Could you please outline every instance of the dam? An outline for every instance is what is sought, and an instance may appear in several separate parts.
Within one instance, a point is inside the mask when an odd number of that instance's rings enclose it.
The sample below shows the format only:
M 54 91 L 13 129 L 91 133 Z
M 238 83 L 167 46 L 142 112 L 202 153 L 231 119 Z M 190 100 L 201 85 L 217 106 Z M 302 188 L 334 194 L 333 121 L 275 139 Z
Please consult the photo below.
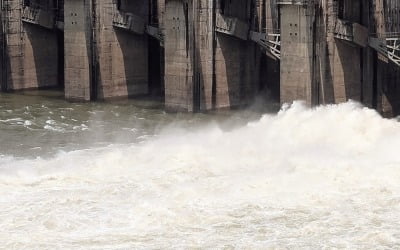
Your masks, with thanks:
M 7 0 L 0 0 L 1 13 L 0 37 L 0 249 L 336 249 L 400 249 L 400 116 L 388 119 L 399 114 L 399 0 L 323 0 L 319 1 L 227 0 Z
M 240 107 L 251 104 L 259 93 L 268 93 L 268 98 L 281 103 L 290 103 L 296 100 L 302 100 L 310 106 L 325 104 L 336 104 L 354 100 L 379 111 L 383 116 L 392 117 L 400 114 L 400 1 L 394 0 L 158 0 L 1 0 L 0 55 L 0 77 L 1 91 L 8 92 L 30 89 L 58 88 L 63 90 L 65 98 L 72 101 L 89 101 L 149 95 L 163 100 L 167 111 L 201 112 L 210 110 Z

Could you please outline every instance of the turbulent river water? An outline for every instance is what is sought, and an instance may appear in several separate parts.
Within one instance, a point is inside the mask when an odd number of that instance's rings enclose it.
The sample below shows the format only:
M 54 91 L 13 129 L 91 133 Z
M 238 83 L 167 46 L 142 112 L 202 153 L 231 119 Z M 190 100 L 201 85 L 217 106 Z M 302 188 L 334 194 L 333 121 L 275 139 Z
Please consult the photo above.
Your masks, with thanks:
M 0 100 L 0 249 L 163 249 L 167 248 L 182 249 L 204 248 L 231 249 L 318 249 L 322 248 L 375 249 L 400 248 L 400 123 L 396 120 L 383 119 L 374 111 L 353 102 L 310 109 L 298 102 L 276 113 L 263 115 L 253 111 L 240 111 L 206 115 L 168 114 L 146 102 L 94 103 L 67 103 L 51 93 L 42 98 L 34 94 L 1 94 Z

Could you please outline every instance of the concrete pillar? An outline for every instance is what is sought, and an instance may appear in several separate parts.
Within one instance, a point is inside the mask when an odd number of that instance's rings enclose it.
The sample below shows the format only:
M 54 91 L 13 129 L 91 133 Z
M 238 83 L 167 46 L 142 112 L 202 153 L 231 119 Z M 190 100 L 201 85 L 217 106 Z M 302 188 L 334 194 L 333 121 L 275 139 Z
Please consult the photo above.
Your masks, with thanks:
M 9 0 L 3 1 L 2 18 L 2 28 L 3 32 L 2 43 L 2 81 L 1 85 L 3 90 L 15 90 L 54 87 L 58 85 L 58 42 L 57 33 L 54 25 L 55 23 L 52 6 L 52 1 L 43 0 L 41 1 L 31 1 L 31 6 L 23 6 L 23 0 Z
M 299 1 L 289 4 L 281 4 L 281 38 L 282 42 L 281 75 L 281 102 L 291 102 L 295 100 L 305 100 L 309 105 L 347 102 L 350 99 L 362 102 L 364 90 L 366 94 L 366 101 L 371 102 L 371 85 L 372 81 L 368 79 L 369 75 L 363 68 L 370 69 L 371 52 L 365 49 L 365 57 L 363 57 L 363 50 L 368 44 L 368 30 L 361 25 L 363 12 L 361 1 L 347 0 L 329 0 L 325 1 L 307 2 Z M 363 77 L 364 73 L 366 77 L 363 87 Z
M 165 3 L 166 0 L 157 0 L 157 4 L 158 10 L 157 9 L 158 15 L 159 28 L 163 29 L 164 27 L 164 22 L 165 24 L 164 20 L 166 4 Z
M 303 100 L 309 105 L 313 105 L 317 103 L 318 95 L 314 77 L 314 45 L 315 29 L 314 25 L 315 17 L 314 3 L 306 4 L 298 3 L 300 4 L 280 4 L 281 22 L 281 84 L 280 89 L 281 99 L 281 103 L 290 103 L 296 100 Z
M 232 1 L 224 1 L 224 7 L 222 11 L 218 1 L 194 0 L 195 1 L 168 0 L 166 4 L 164 19 L 165 39 L 165 101 L 167 110 L 203 111 L 218 108 L 228 108 L 248 104 L 254 97 L 255 88 L 258 83 L 258 62 L 256 58 L 255 45 L 247 40 L 248 30 L 242 30 L 238 33 L 244 34 L 241 38 L 235 37 L 234 30 L 229 34 L 215 33 L 217 15 L 223 15 L 229 18 L 234 19 L 246 24 L 250 24 L 252 10 L 251 1 L 236 0 Z
M 204 0 L 190 1 L 171 0 L 166 2 L 166 6 L 164 18 L 165 22 L 164 26 L 165 32 L 165 102 L 167 110 L 175 111 L 179 110 L 193 112 L 204 110 L 209 110 L 213 108 L 213 85 L 214 63 L 213 22 L 213 2 Z
M 195 82 L 194 94 L 195 104 L 199 110 L 210 110 L 215 108 L 215 88 L 215 80 L 216 60 L 214 38 L 215 33 L 214 29 L 215 25 L 214 21 L 215 7 L 213 1 L 199 0 L 195 6 L 194 11 L 193 19 L 195 27 L 195 58 L 194 63 L 196 78 Z
M 146 29 L 149 11 L 148 2 L 139 0 L 131 1 L 121 1 L 119 5 L 115 0 L 87 0 L 81 1 L 73 0 L 65 2 L 65 54 L 66 58 L 65 73 L 65 87 L 67 99 L 89 100 L 98 99 L 106 99 L 142 95 L 147 94 L 149 85 L 148 40 Z
M 194 44 L 193 35 L 193 27 L 192 23 L 193 17 L 193 10 L 192 1 L 170 0 L 165 3 L 164 25 L 165 43 L 165 106 L 168 111 L 187 111 L 191 112 L 194 110 L 193 91 L 194 76 L 193 75 L 193 63 L 194 57 L 193 48 Z
M 93 91 L 92 87 L 94 80 L 93 64 L 94 60 L 93 30 L 92 27 L 92 5 L 91 0 L 66 0 L 64 8 L 64 28 L 65 72 L 65 97 L 70 100 L 77 100 L 88 101 L 93 98 Z

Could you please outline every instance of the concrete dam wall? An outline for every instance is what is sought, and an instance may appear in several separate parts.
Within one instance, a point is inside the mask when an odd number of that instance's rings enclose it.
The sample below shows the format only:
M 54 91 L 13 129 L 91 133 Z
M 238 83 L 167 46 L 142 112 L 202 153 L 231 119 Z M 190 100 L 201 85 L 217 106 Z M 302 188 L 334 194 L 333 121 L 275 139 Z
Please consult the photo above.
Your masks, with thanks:
M 388 117 L 400 114 L 400 1 L 394 0 L 172 0 L 1 0 L 0 53 L 0 81 L 2 91 L 55 87 L 64 89 L 66 100 L 86 101 L 147 95 L 164 97 L 166 110 L 194 112 L 245 106 L 253 102 L 259 93 L 269 93 L 268 98 L 283 103 L 302 100 L 311 105 L 339 103 L 352 99 L 377 110 Z

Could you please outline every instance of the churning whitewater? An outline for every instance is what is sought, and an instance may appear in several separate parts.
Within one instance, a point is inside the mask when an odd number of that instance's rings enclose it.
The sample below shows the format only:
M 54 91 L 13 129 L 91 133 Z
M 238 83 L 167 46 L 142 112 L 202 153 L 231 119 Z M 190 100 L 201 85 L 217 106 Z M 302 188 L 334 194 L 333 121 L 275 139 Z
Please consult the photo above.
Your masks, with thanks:
M 226 130 L 211 124 L 192 129 L 169 126 L 156 135 L 132 144 L 111 144 L 107 146 L 59 153 L 55 156 L 36 159 L 3 155 L 0 160 L 0 241 L 5 249 L 72 249 L 191 248 L 237 248 L 242 249 L 335 247 L 340 248 L 400 248 L 400 125 L 398 121 L 381 118 L 376 112 L 353 102 L 309 109 L 301 103 L 295 103 L 274 115 L 265 115 L 260 119 L 234 129 Z

